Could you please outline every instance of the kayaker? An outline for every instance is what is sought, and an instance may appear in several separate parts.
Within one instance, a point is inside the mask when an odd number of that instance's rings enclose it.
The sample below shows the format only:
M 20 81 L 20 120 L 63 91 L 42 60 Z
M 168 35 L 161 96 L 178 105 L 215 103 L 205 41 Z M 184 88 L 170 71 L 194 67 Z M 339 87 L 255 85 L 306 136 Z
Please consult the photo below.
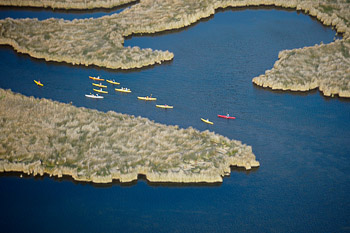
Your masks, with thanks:
M 227 113 L 227 115 L 225 116 L 229 117 L 231 116 Z

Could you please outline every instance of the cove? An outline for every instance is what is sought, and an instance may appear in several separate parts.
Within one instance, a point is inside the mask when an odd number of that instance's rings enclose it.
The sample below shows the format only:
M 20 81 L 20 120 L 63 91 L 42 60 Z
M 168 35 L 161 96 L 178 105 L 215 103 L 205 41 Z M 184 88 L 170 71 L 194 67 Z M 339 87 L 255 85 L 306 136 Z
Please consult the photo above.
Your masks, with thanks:
M 0 181 L 2 214 L 1 228 L 5 231 L 74 232 L 79 231 L 106 232 L 199 232 L 336 232 L 349 230 L 350 203 L 347 197 L 349 192 L 350 112 L 349 101 L 322 97 L 317 91 L 306 93 L 281 92 L 271 91 L 257 87 L 250 80 L 273 66 L 279 51 L 333 41 L 335 32 L 307 16 L 294 12 L 271 9 L 256 10 L 249 9 L 219 11 L 214 17 L 173 33 L 131 38 L 125 42 L 125 46 L 138 46 L 172 51 L 176 56 L 172 62 L 144 69 L 123 72 L 45 62 L 17 54 L 9 47 L 0 47 L 1 88 L 8 88 L 26 95 L 47 98 L 105 111 L 114 111 L 147 117 L 158 122 L 186 128 L 192 126 L 201 130 L 207 129 L 251 145 L 262 166 L 248 174 L 235 168 L 220 186 L 189 186 L 153 185 L 142 180 L 131 186 L 115 185 L 97 188 L 89 184 L 75 183 L 67 179 L 59 180 L 46 177 L 21 179 L 16 176 L 1 176 Z M 129 96 L 111 92 L 103 101 L 90 101 L 83 96 L 93 90 L 88 75 L 114 78 L 134 92 Z M 151 93 L 158 98 L 157 103 L 175 105 L 172 111 L 160 111 L 152 104 L 139 101 L 135 97 Z M 237 117 L 232 121 L 216 118 L 216 114 L 227 113 Z M 200 116 L 214 120 L 214 126 L 207 126 L 200 121 Z M 39 79 L 46 85 L 40 89 L 33 84 L 33 79 Z M 22 224 L 16 224 L 20 218 Z

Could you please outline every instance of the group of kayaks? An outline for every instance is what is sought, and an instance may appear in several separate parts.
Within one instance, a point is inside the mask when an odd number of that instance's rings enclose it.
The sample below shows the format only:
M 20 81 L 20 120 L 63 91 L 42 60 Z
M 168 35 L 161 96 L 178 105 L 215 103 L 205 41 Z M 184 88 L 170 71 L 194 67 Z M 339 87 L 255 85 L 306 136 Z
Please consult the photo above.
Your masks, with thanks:
M 107 91 L 102 88 L 107 88 L 107 85 L 102 84 L 101 82 L 106 80 L 103 79 L 104 78 L 96 77 L 89 76 L 89 78 L 95 81 L 101 81 L 98 83 L 93 83 L 91 84 L 95 87 L 97 87 L 100 89 L 94 88 L 93 87 L 93 91 L 97 92 L 97 93 L 97 94 L 86 94 L 85 96 L 89 98 L 99 99 L 103 99 L 105 97 L 98 94 L 99 93 L 102 94 L 108 94 L 108 91 Z M 109 83 L 115 85 L 119 85 L 121 84 L 117 82 L 114 80 L 107 80 L 105 81 Z M 115 90 L 119 91 L 120 90 L 116 88 Z M 131 92 L 130 89 L 129 91 Z
M 103 96 L 98 94 L 98 93 L 104 94 L 108 94 L 108 91 L 103 90 L 103 88 L 107 88 L 107 85 L 103 85 L 101 82 L 105 80 L 99 77 L 100 76 L 96 77 L 89 76 L 89 78 L 95 81 L 100 81 L 100 83 L 92 83 L 93 86 L 100 88 L 100 89 L 93 88 L 94 92 L 99 92 L 95 94 L 85 94 L 86 97 L 96 99 L 102 99 L 105 97 Z M 157 98 L 151 96 L 141 97 L 136 97 L 140 100 L 149 101 L 155 101 L 158 99 Z M 127 88 L 115 88 L 116 91 L 124 93 L 131 93 L 131 90 Z M 173 109 L 173 106 L 170 106 L 166 104 L 162 105 L 156 105 L 157 108 L 168 109 Z M 228 114 L 224 115 L 216 115 L 220 118 L 229 119 L 235 119 L 235 117 L 231 116 Z M 202 121 L 207 124 L 213 125 L 214 123 L 208 119 L 201 118 L 201 122 Z M 114 80 L 106 80 L 106 82 L 107 82 L 114 85 L 120 85 L 120 83 L 119 83 Z M 34 80 L 35 84 L 41 87 L 45 86 L 39 81 Z
M 155 101 L 158 99 L 154 97 L 153 98 L 151 94 L 151 96 L 141 97 L 136 97 L 140 100 L 149 101 Z M 172 107 L 174 106 L 170 106 L 166 104 L 162 105 L 156 105 L 157 108 L 170 109 L 174 108 Z
M 101 81 L 99 82 L 101 83 L 92 83 L 93 86 L 101 88 L 99 89 L 93 88 L 94 91 L 103 94 L 108 94 L 108 91 L 104 90 L 103 89 L 103 88 L 107 88 L 107 86 L 102 84 L 101 82 L 105 80 L 99 77 L 100 76 L 96 77 L 89 76 L 89 78 L 95 81 Z M 136 97 L 140 100 L 149 101 L 155 101 L 158 99 L 157 98 L 150 96 L 140 97 Z M 96 94 L 91 94 L 91 92 L 88 96 L 88 94 L 84 95 L 89 98 L 99 99 L 103 99 L 104 98 L 102 95 Z M 115 88 L 115 92 L 116 91 L 123 93 L 131 93 L 131 91 L 130 89 L 121 87 L 122 88 Z M 156 105 L 157 108 L 170 109 L 174 108 L 173 107 L 174 106 L 164 105 Z M 116 80 L 106 80 L 106 83 L 107 82 L 114 85 L 120 85 L 120 83 L 115 81 Z

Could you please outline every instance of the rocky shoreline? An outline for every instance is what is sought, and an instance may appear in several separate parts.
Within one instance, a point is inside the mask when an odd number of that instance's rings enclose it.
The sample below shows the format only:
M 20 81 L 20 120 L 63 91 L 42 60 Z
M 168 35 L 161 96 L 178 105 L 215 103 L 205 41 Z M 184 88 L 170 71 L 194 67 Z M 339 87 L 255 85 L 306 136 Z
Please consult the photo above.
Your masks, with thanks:
M 325 95 L 330 96 L 350 97 L 350 80 L 348 67 L 350 62 L 349 48 L 350 32 L 350 3 L 345 0 L 332 1 L 328 0 L 313 1 L 299 0 L 288 1 L 284 0 L 224 0 L 208 1 L 204 0 L 192 1 L 179 1 L 167 0 L 163 1 L 141 0 L 136 4 L 120 13 L 95 19 L 75 20 L 71 21 L 52 19 L 41 21 L 34 19 L 10 19 L 0 20 L 0 44 L 9 44 L 19 52 L 28 54 L 33 57 L 40 58 L 50 61 L 65 62 L 73 64 L 92 65 L 115 69 L 126 69 L 139 68 L 159 63 L 173 59 L 174 54 L 168 51 L 123 47 L 124 38 L 134 34 L 153 33 L 186 27 L 200 20 L 214 14 L 216 9 L 223 9 L 228 7 L 275 6 L 300 10 L 320 20 L 323 24 L 334 26 L 338 33 L 343 34 L 343 39 L 326 45 L 316 45 L 310 48 L 305 48 L 286 51 L 282 51 L 273 69 L 253 79 L 254 83 L 260 86 L 283 90 L 306 91 L 310 89 L 319 88 Z M 13 4 L 18 4 L 22 1 L 12 1 Z M 97 8 L 100 1 L 95 1 Z
M 116 179 L 122 182 L 130 182 L 138 179 L 138 175 L 145 175 L 147 180 L 151 182 L 162 182 L 193 183 L 204 182 L 211 183 L 223 181 L 223 177 L 230 174 L 232 166 L 242 167 L 248 170 L 260 165 L 252 151 L 251 147 L 236 141 L 208 131 L 201 132 L 192 128 L 180 129 L 176 126 L 168 126 L 156 123 L 145 118 L 137 117 L 111 112 L 104 113 L 96 110 L 81 108 L 45 99 L 38 99 L 13 93 L 8 90 L 0 89 L 0 172 L 21 172 L 34 175 L 47 175 L 61 177 L 65 175 L 71 176 L 74 180 L 98 183 L 109 183 Z
M 339 97 L 350 97 L 350 40 L 338 40 L 329 44 L 316 45 L 311 47 L 307 47 L 300 49 L 287 50 L 279 53 L 279 60 L 275 63 L 273 68 L 267 71 L 263 74 L 253 79 L 254 84 L 264 87 L 268 87 L 274 90 L 307 91 L 318 88 L 326 96 L 334 97 L 335 95 L 339 95 Z

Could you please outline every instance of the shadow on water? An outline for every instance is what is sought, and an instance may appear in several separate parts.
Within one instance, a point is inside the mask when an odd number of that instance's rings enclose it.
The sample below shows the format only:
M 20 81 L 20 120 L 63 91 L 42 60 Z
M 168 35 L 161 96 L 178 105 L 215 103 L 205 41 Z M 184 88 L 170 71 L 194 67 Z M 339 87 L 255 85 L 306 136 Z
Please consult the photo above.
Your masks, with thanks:
M 246 168 L 234 166 L 230 166 L 231 170 L 231 171 L 230 175 L 233 172 L 237 172 L 247 174 L 245 175 L 250 175 L 256 173 L 259 169 L 259 167 L 253 167 L 249 170 L 244 169 Z
M 76 185 L 90 185 L 96 188 L 109 188 L 115 186 L 127 187 L 131 187 L 136 185 L 140 182 L 147 183 L 148 186 L 155 187 L 172 187 L 179 188 L 184 187 L 182 188 L 193 187 L 218 187 L 222 185 L 222 182 L 209 183 L 205 182 L 191 183 L 184 183 L 162 182 L 152 182 L 148 181 L 145 175 L 139 174 L 136 180 L 129 182 L 123 182 L 123 183 L 118 180 L 114 180 L 110 183 L 98 183 L 78 181 L 74 180 L 71 176 L 64 175 L 60 178 L 53 176 L 50 177 L 47 173 L 42 176 L 40 175 L 33 176 L 33 175 L 20 172 L 4 172 L 0 173 L 0 177 L 12 177 L 24 179 L 33 179 L 37 181 L 42 181 L 48 178 L 58 182 L 66 182 L 66 181 L 74 183 Z M 255 173 L 260 168 L 253 168 L 250 170 L 248 170 L 234 166 L 231 166 L 231 172 L 235 172 L 244 173 L 248 175 Z M 224 177 L 224 179 L 230 176 L 230 175 Z
M 262 87 L 252 83 L 254 89 L 259 90 L 266 91 L 271 93 L 275 93 L 281 95 L 287 95 L 300 96 L 304 97 L 314 95 L 318 93 L 323 99 L 323 100 L 328 101 L 337 100 L 341 102 L 350 103 L 350 98 L 339 97 L 339 95 L 337 94 L 332 97 L 323 95 L 323 92 L 320 91 L 319 88 L 312 89 L 312 90 L 305 91 L 301 91 L 281 90 L 274 90 L 270 88 L 266 87 Z
M 138 179 L 130 182 L 123 182 L 123 183 L 118 180 L 114 180 L 110 183 L 98 183 L 78 181 L 74 180 L 71 176 L 65 175 L 60 178 L 54 176 L 50 177 L 49 175 L 45 174 L 43 176 L 39 175 L 35 176 L 19 172 L 5 172 L 0 174 L 0 178 L 3 177 L 12 177 L 24 179 L 33 179 L 37 181 L 42 181 L 47 178 L 53 179 L 55 181 L 60 182 L 64 182 L 68 181 L 73 183 L 76 185 L 90 185 L 96 188 L 109 188 L 115 186 L 127 187 L 131 187 L 136 185 L 140 182 L 147 183 L 148 186 L 155 187 L 178 187 L 176 188 L 183 187 L 216 187 L 221 186 L 222 183 L 219 182 L 215 183 L 197 182 L 199 183 L 183 183 L 161 182 L 151 182 L 147 180 L 145 175 L 138 175 Z

